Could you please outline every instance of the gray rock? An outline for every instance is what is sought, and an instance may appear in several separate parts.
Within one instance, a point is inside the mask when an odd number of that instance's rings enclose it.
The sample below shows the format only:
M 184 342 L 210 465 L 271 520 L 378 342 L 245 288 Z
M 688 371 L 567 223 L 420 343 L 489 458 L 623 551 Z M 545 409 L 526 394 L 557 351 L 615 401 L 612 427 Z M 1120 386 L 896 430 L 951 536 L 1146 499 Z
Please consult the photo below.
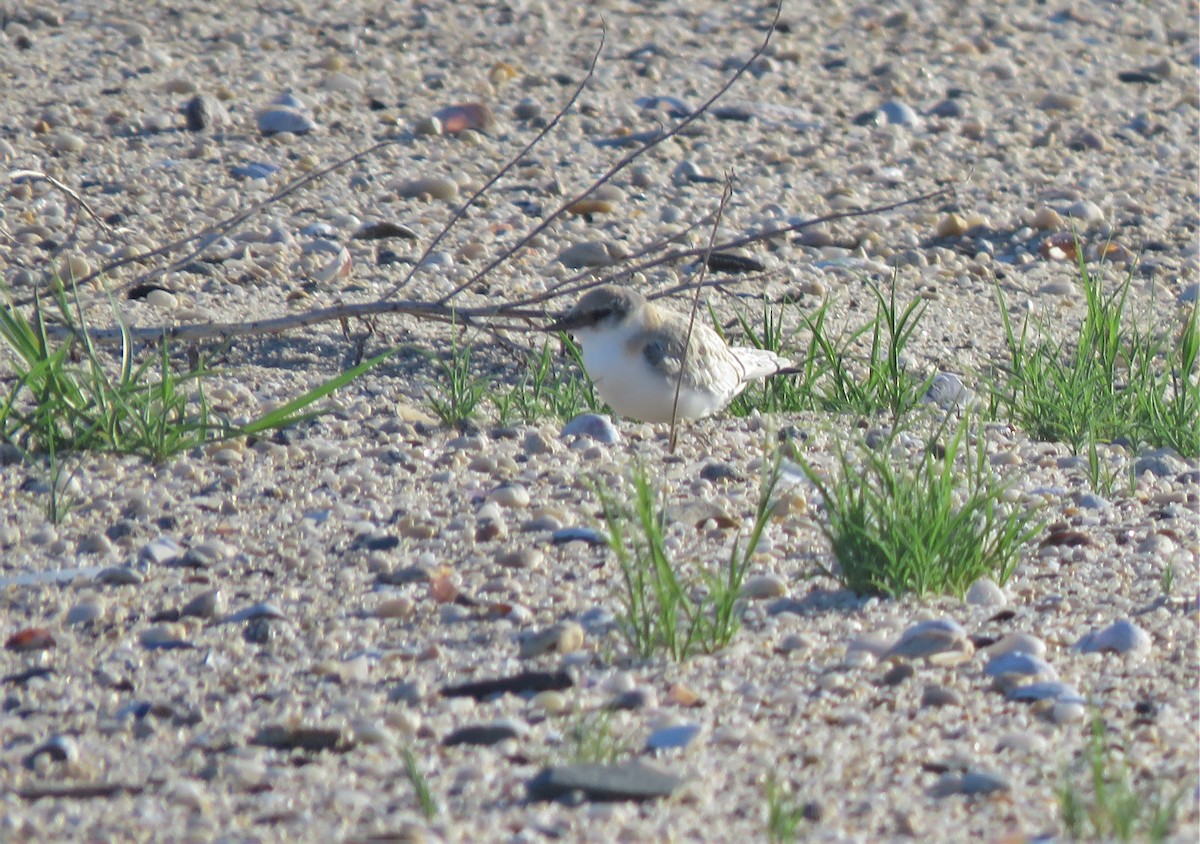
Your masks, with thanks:
M 1083 700 L 1074 686 L 1056 680 L 1037 682 L 1013 688 L 1005 695 L 1006 699 L 1011 701 L 1031 703 L 1046 700 Z
M 570 269 L 579 269 L 606 266 L 612 263 L 614 258 L 607 243 L 599 241 L 584 241 L 570 246 L 559 253 L 556 259 Z
M 922 123 L 921 119 L 911 107 L 904 103 L 896 101 L 888 101 L 880 106 L 876 114 L 876 122 L 880 124 L 910 126 L 917 127 Z
M 572 437 L 585 436 L 597 442 L 604 444 L 615 444 L 620 441 L 621 435 L 608 416 L 601 414 L 585 413 L 575 417 L 565 424 L 560 435 L 564 437 Z
M 978 770 L 969 770 L 961 773 L 945 773 L 930 790 L 931 796 L 939 798 L 954 795 L 977 796 L 985 796 L 1000 792 L 1011 791 L 1011 784 L 999 774 Z
M 506 740 L 520 737 L 520 731 L 513 723 L 506 721 L 498 721 L 490 724 L 470 725 L 455 730 L 445 737 L 441 743 L 445 746 L 465 745 L 491 746 Z
M 565 797 L 577 792 L 587 801 L 636 801 L 669 797 L 684 781 L 681 777 L 655 769 L 643 763 L 635 761 L 616 764 L 581 763 L 546 768 L 525 784 L 531 800 L 551 800 Z
M 299 135 L 309 133 L 317 128 L 317 124 L 308 116 L 293 108 L 281 105 L 276 105 L 260 111 L 256 117 L 256 124 L 260 132 L 265 135 L 269 135 L 286 132 Z
M 1123 618 L 1102 630 L 1087 634 L 1077 642 L 1074 648 L 1083 653 L 1115 653 L 1121 655 L 1146 655 L 1150 650 L 1153 643 L 1149 633 L 1130 621 Z
M 988 661 L 984 669 L 984 675 L 988 677 L 998 677 L 1010 674 L 1035 677 L 1045 680 L 1057 680 L 1057 672 L 1045 661 L 1020 651 L 1011 651 L 996 655 Z
M 951 410 L 963 407 L 970 401 L 971 393 L 958 375 L 948 372 L 939 372 L 932 380 L 930 386 L 923 397 L 924 401 L 933 403 L 945 410 Z
M 699 723 L 690 722 L 661 728 L 651 733 L 648 737 L 646 743 L 647 749 L 653 751 L 671 750 L 684 748 L 691 744 L 702 732 L 702 727 Z
M 117 586 L 132 585 L 138 585 L 144 581 L 143 575 L 134 569 L 122 566 L 106 568 L 97 573 L 93 580 L 96 584 Z

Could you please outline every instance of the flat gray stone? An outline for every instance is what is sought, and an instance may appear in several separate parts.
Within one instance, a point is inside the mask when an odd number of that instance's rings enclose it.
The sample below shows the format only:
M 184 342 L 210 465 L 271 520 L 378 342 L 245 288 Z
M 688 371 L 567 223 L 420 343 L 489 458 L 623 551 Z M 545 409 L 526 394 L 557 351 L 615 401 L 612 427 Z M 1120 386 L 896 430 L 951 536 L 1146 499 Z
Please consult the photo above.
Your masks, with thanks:
M 550 767 L 544 769 L 526 784 L 530 800 L 552 800 L 579 792 L 585 800 L 598 801 L 650 800 L 669 796 L 685 781 L 681 777 L 649 767 L 643 763 L 635 761 L 615 764 L 584 763 Z

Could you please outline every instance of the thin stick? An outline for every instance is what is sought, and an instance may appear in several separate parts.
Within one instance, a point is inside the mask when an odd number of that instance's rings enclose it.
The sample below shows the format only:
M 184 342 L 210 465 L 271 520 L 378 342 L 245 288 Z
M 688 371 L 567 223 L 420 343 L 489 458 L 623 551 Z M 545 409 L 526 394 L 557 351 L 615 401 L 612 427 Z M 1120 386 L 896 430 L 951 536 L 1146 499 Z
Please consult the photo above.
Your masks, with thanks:
M 42 172 L 34 170 L 16 170 L 9 173 L 10 180 L 15 181 L 25 178 L 45 181 L 72 199 L 101 228 L 107 230 L 111 229 L 108 223 L 98 216 L 85 200 L 73 189 L 57 179 Z
M 669 453 L 674 454 L 677 443 L 678 425 L 678 405 L 684 376 L 686 369 L 696 315 L 699 306 L 701 289 L 715 241 L 717 232 L 727 204 L 732 195 L 732 174 L 727 174 L 720 201 L 715 213 L 707 244 L 705 260 L 701 262 L 696 274 L 696 283 L 680 365 L 680 370 L 676 380 L 670 424 L 669 445 Z

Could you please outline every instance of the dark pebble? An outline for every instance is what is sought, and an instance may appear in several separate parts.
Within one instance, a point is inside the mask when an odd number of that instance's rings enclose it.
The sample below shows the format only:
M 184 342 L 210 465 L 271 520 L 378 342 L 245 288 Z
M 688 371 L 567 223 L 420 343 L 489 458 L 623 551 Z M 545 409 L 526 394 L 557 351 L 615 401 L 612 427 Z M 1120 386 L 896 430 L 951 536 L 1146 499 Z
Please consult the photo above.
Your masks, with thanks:
M 474 681 L 457 685 L 444 687 L 439 691 L 443 697 L 470 697 L 481 700 L 500 694 L 514 694 L 535 693 L 551 690 L 560 690 L 571 688 L 574 684 L 570 675 L 564 671 L 554 672 L 528 671 L 506 677 L 486 680 Z
M 518 737 L 518 732 L 511 725 L 503 724 L 485 724 L 467 726 L 454 731 L 444 738 L 442 742 L 443 746 L 468 745 L 491 746 L 505 740 Z

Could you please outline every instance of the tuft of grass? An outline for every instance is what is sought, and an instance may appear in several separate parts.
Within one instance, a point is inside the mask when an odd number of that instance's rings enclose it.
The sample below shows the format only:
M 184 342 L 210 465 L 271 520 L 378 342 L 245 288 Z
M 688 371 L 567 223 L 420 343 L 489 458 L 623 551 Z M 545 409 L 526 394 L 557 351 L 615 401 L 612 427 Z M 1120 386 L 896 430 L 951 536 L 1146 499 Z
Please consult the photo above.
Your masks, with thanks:
M 874 449 L 839 450 L 839 476 L 824 480 L 793 447 L 794 456 L 823 499 L 827 517 L 822 529 L 831 544 L 837 567 L 825 571 L 859 594 L 952 593 L 961 597 L 972 582 L 987 575 L 1004 584 L 1013 572 L 1023 549 L 1040 528 L 1023 509 L 1006 507 L 999 499 L 1005 487 L 991 472 L 982 436 L 973 449 L 967 443 L 970 418 L 963 418 L 941 446 L 939 439 L 948 431 L 946 423 L 938 426 L 914 460 L 899 452 L 898 429 Z
M 853 413 L 870 416 L 885 412 L 897 420 L 918 405 L 931 380 L 924 380 L 907 371 L 902 360 L 925 311 L 926 303 L 918 297 L 903 307 L 897 302 L 895 277 L 886 294 L 876 284 L 868 283 L 877 305 L 870 321 L 838 337 L 828 328 L 829 302 L 823 303 L 814 313 L 801 315 L 799 331 L 807 331 L 809 340 L 800 356 L 784 348 L 787 334 L 784 328 L 784 306 L 776 314 L 766 303 L 757 329 L 744 315 L 737 315 L 738 326 L 750 344 L 799 361 L 800 372 L 790 376 L 770 378 L 760 385 L 752 385 L 730 405 L 732 414 L 744 416 L 756 408 L 761 412 L 795 412 L 809 410 Z
M 128 332 L 124 331 L 115 357 L 102 351 L 92 341 L 76 291 L 56 283 L 51 306 L 36 298 L 30 317 L 10 303 L 0 307 L 0 342 L 14 354 L 14 378 L 6 396 L 0 397 L 0 439 L 17 447 L 26 456 L 49 454 L 52 474 L 57 475 L 65 452 L 103 451 L 137 455 L 156 463 L 210 441 L 248 436 L 291 425 L 317 415 L 308 408 L 392 354 L 387 352 L 328 380 L 293 400 L 242 425 L 234 425 L 213 412 L 205 396 L 204 383 L 215 373 L 200 363 L 178 372 L 173 364 L 169 339 L 164 336 L 156 352 L 141 356 Z M 52 321 L 66 327 L 63 340 L 54 339 L 49 328 Z
M 1094 713 L 1088 739 L 1074 770 L 1064 770 L 1062 783 L 1056 792 L 1065 835 L 1071 840 L 1142 841 L 1160 842 L 1166 840 L 1173 830 L 1179 802 L 1186 792 L 1186 786 L 1180 786 L 1172 797 L 1165 797 L 1158 783 L 1152 782 L 1140 789 L 1134 787 L 1130 773 L 1121 759 L 1110 749 L 1106 727 L 1100 713 Z M 1080 773 L 1084 782 L 1079 784 Z
M 443 424 L 454 427 L 461 427 L 478 417 L 481 403 L 490 390 L 490 382 L 488 378 L 475 372 L 472 346 L 460 343 L 457 331 L 452 342 L 449 357 L 438 359 L 438 368 L 441 378 L 439 385 L 428 397 L 431 409 Z
M 567 761 L 571 763 L 587 763 L 608 764 L 617 762 L 632 755 L 632 749 L 628 740 L 618 736 L 612 731 L 612 713 L 606 711 L 595 713 L 583 713 L 572 723 L 567 732 Z
M 439 808 L 428 782 L 418 765 L 414 755 L 409 747 L 405 747 L 402 752 L 405 776 L 413 787 L 422 815 L 428 820 L 432 819 L 439 813 Z
M 778 456 L 761 480 L 754 524 L 744 547 L 735 539 L 728 561 L 715 572 L 705 570 L 689 574 L 669 558 L 665 542 L 665 510 L 661 495 L 653 489 L 645 469 L 639 464 L 634 468 L 626 501 L 618 500 L 616 495 L 601 484 L 594 485 L 602 504 L 609 542 L 620 567 L 621 628 L 629 645 L 643 659 L 662 649 L 675 661 L 685 661 L 696 649 L 709 654 L 726 646 L 740 627 L 736 604 L 755 549 L 771 516 L 772 496 L 781 474 Z
M 556 339 L 578 366 L 571 372 L 558 364 L 554 351 L 554 341 L 547 340 L 540 349 L 531 353 L 520 379 L 510 388 L 492 396 L 500 424 L 507 425 L 516 420 L 531 423 L 548 417 L 567 421 L 582 413 L 600 411 L 603 407 L 590 380 L 579 376 L 583 369 L 580 349 L 564 332 Z
M 1110 293 L 1103 292 L 1103 278 L 1088 271 L 1080 250 L 1078 269 L 1088 308 L 1077 335 L 1055 344 L 1048 339 L 1048 326 L 1043 322 L 1037 339 L 1031 339 L 1028 319 L 1017 333 L 999 285 L 995 287 L 1010 359 L 996 392 L 996 402 L 1016 424 L 1037 439 L 1068 443 L 1075 453 L 1086 452 L 1095 442 L 1127 441 L 1134 445 L 1169 446 L 1185 457 L 1200 457 L 1200 330 L 1197 325 L 1197 306 L 1193 306 L 1176 338 L 1134 325 L 1126 314 L 1133 273 Z
M 1173 592 L 1176 576 L 1175 567 L 1169 562 L 1165 564 L 1160 576 L 1160 587 L 1164 596 L 1170 596 Z
M 764 789 L 764 795 L 767 805 L 767 839 L 772 844 L 797 841 L 802 823 L 807 819 L 807 811 L 805 806 L 795 800 L 792 787 L 781 785 L 772 772 L 768 777 Z

